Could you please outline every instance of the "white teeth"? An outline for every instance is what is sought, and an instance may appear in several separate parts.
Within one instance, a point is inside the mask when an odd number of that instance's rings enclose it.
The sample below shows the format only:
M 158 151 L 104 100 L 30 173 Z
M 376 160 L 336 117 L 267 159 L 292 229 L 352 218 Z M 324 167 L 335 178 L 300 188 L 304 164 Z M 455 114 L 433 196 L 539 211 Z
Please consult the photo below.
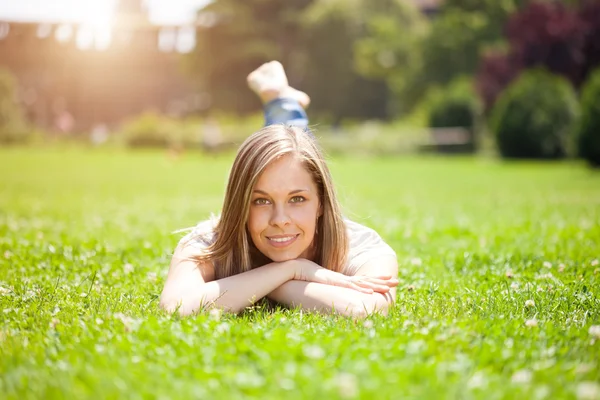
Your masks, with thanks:
M 290 237 L 276 238 L 268 238 L 272 241 L 280 243 L 289 241 L 290 240 L 294 238 L 296 236 L 288 236 Z

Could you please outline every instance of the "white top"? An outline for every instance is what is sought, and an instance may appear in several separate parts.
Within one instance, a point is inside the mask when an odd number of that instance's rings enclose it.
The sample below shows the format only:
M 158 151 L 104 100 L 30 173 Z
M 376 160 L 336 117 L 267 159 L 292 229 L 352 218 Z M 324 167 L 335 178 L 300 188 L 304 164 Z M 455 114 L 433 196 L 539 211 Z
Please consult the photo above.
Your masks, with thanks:
M 345 267 L 341 272 L 347 275 L 354 275 L 359 268 L 363 266 L 366 262 L 379 257 L 392 257 L 396 258 L 396 254 L 392 248 L 382 240 L 382 238 L 372 229 L 349 220 L 345 219 L 349 240 L 349 250 L 347 263 Z M 214 230 L 219 218 L 212 218 L 198 224 L 180 240 L 179 245 L 190 245 L 198 249 L 205 249 L 214 242 Z

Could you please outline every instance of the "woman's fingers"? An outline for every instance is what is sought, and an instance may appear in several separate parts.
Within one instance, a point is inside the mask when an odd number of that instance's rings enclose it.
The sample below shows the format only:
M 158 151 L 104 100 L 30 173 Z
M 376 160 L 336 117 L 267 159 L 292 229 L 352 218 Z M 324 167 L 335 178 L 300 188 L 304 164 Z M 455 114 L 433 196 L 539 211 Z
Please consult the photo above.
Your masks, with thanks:
M 388 279 L 384 279 L 376 278 L 365 276 L 360 276 L 359 278 L 361 282 L 363 282 L 367 284 L 376 285 L 386 286 L 390 288 L 398 286 L 399 282 L 398 279 L 392 278 Z
M 387 281 L 376 279 L 362 277 L 358 277 L 354 276 L 353 279 L 354 283 L 359 287 L 369 289 L 375 292 L 383 293 L 387 293 L 390 289 L 390 287 L 387 283 Z

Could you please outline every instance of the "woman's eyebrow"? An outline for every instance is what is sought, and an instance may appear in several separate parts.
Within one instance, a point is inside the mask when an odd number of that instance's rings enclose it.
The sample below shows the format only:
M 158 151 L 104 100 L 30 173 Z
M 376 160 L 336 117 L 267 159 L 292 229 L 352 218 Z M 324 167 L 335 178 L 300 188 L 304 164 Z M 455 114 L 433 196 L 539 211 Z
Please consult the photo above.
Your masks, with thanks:
M 290 195 L 295 194 L 303 192 L 309 192 L 309 190 L 307 189 L 296 189 L 291 191 L 287 194 Z M 268 193 L 262 190 L 258 189 L 254 189 L 253 192 L 265 195 L 269 195 Z

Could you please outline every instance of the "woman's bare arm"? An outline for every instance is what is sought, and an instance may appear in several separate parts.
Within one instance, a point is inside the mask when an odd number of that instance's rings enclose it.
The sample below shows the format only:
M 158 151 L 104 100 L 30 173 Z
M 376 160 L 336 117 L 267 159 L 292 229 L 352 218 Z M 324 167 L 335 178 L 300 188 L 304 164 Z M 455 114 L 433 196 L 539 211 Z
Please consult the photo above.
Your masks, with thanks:
M 183 316 L 192 314 L 204 306 L 215 306 L 229 312 L 238 312 L 251 305 L 281 285 L 294 277 L 293 269 L 283 263 L 271 263 L 244 273 L 221 279 L 215 280 L 214 266 L 210 263 L 199 264 L 189 258 L 198 252 L 192 247 L 188 246 L 181 248 L 177 248 L 171 262 L 170 268 L 160 300 L 160 307 L 169 312 L 177 311 Z
M 210 263 L 197 263 L 189 258 L 199 253 L 191 246 L 177 247 L 171 262 L 170 268 L 160 300 L 160 307 L 169 312 L 177 311 L 182 315 L 190 315 L 204 306 L 214 306 L 229 312 L 239 312 L 275 290 L 287 282 L 294 280 L 320 283 L 330 288 L 337 286 L 345 288 L 355 293 L 363 292 L 371 293 L 379 287 L 379 282 L 359 277 L 350 277 L 322 268 L 307 260 L 292 260 L 279 263 L 271 263 L 244 273 L 221 279 L 215 280 L 214 266 Z
M 375 312 L 387 314 L 389 307 L 395 302 L 398 268 L 396 258 L 386 256 L 373 259 L 358 270 L 353 278 L 367 280 L 373 283 L 374 293 L 359 292 L 355 290 L 320 283 L 291 280 L 283 284 L 270 293 L 268 297 L 273 300 L 291 307 L 300 307 L 307 310 L 316 310 L 326 313 L 337 313 L 350 316 L 364 317 Z

